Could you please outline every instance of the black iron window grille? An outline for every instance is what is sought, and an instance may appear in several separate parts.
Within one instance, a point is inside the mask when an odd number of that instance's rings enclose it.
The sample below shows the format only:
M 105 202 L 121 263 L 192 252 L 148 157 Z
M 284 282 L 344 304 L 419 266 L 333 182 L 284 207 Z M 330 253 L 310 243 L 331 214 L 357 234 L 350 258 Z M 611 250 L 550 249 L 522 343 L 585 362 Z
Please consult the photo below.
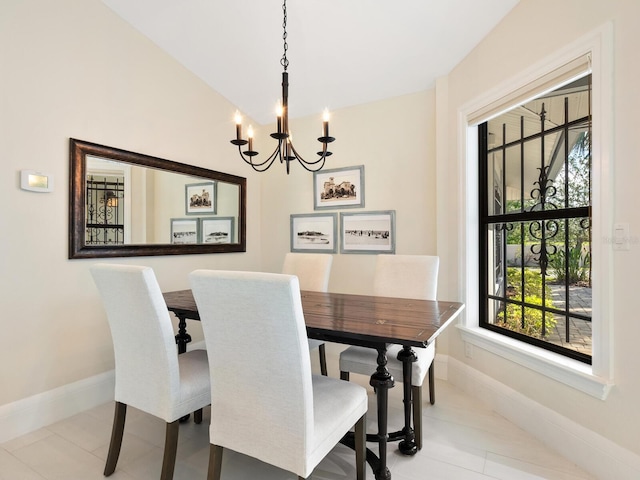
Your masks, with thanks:
M 124 244 L 124 181 L 122 177 L 89 175 L 86 182 L 86 213 L 85 245 L 107 245 Z
M 479 200 L 480 236 L 480 326 L 589 364 L 592 359 L 591 246 L 591 75 L 582 78 L 513 109 L 479 126 L 480 196 Z

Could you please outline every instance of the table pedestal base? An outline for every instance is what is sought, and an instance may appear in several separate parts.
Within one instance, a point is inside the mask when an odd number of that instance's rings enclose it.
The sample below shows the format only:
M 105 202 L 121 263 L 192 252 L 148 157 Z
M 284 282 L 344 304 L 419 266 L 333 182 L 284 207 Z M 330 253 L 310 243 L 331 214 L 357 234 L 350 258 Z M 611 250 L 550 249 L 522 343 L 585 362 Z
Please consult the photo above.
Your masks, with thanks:
M 387 362 L 386 351 L 386 346 L 383 348 L 379 348 L 377 361 L 378 365 L 376 372 L 371 376 L 370 385 L 375 389 L 377 397 L 377 411 L 378 431 L 377 435 L 373 435 L 374 439 L 379 445 L 379 457 L 377 467 L 373 469 L 376 480 L 391 480 L 391 474 L 386 464 L 387 456 L 387 444 L 389 440 L 389 436 L 387 430 L 388 408 L 388 390 L 394 386 L 394 381 L 386 366 Z
M 187 347 L 187 343 L 191 342 L 191 336 L 187 333 L 186 328 L 186 318 L 184 315 L 180 315 L 176 314 L 179 320 L 178 329 L 178 334 L 175 335 L 175 338 L 177 346 L 178 354 L 186 353 Z M 188 422 L 190 415 L 188 414 L 178 420 L 182 423 Z M 200 422 L 202 421 L 202 413 L 200 410 Z M 199 423 L 197 420 L 196 423 Z
M 414 351 L 409 346 L 404 346 L 402 350 L 398 353 L 397 359 L 403 363 L 403 388 L 404 418 L 405 426 L 400 433 L 403 439 L 399 444 L 399 448 L 400 452 L 406 455 L 416 455 L 418 448 L 415 439 L 415 434 L 414 430 L 411 426 L 411 421 L 413 410 L 413 401 L 411 380 L 412 374 L 412 363 L 417 361 L 417 357 Z
M 191 336 L 187 333 L 186 328 L 186 316 L 182 315 L 176 314 L 179 320 L 178 327 L 178 332 L 175 337 L 176 342 L 179 354 L 185 353 L 187 348 L 187 344 L 191 342 Z

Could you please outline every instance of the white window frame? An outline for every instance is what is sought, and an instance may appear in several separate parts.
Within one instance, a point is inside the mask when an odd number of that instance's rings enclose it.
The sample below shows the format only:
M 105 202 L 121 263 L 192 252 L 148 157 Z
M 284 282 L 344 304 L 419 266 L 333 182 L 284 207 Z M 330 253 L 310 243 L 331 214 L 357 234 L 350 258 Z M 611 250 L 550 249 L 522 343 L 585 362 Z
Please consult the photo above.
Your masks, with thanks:
M 458 113 L 458 130 L 460 141 L 460 159 L 465 185 L 461 194 L 465 212 L 460 225 L 464 240 L 463 280 L 465 293 L 466 313 L 458 326 L 463 340 L 602 400 L 606 399 L 613 385 L 612 305 L 611 301 L 612 275 L 610 271 L 612 263 L 612 192 L 611 181 L 613 80 L 613 26 L 609 23 L 533 65 L 522 73 L 463 106 Z M 479 301 L 478 273 L 479 257 L 477 245 L 479 223 L 477 203 L 478 195 L 478 150 L 477 125 L 489 119 L 481 113 L 490 105 L 494 105 L 535 83 L 541 78 L 584 55 L 589 55 L 591 60 L 593 133 L 592 154 L 592 263 L 594 283 L 592 291 L 593 301 L 592 332 L 592 366 L 479 327 L 478 323 Z M 505 105 L 505 111 L 515 105 Z

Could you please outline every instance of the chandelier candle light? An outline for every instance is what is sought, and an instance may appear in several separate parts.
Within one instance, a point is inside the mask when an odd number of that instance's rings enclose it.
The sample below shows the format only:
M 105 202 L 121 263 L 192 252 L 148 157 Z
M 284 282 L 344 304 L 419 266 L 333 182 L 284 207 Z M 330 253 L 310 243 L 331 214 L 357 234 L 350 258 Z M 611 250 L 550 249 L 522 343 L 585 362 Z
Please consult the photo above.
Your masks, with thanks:
M 333 142 L 336 138 L 329 136 L 329 112 L 325 109 L 323 116 L 322 136 L 317 139 L 322 145 L 322 151 L 316 153 L 320 157 L 314 161 L 306 161 L 295 149 L 292 142 L 292 135 L 289 129 L 288 112 L 288 76 L 287 69 L 289 62 L 286 55 L 288 47 L 286 26 L 287 22 L 286 0 L 284 0 L 283 7 L 284 18 L 283 23 L 283 39 L 284 53 L 280 62 L 284 69 L 282 76 L 282 100 L 276 109 L 277 119 L 277 131 L 269 135 L 279 142 L 274 151 L 266 160 L 259 162 L 254 162 L 253 157 L 257 156 L 258 152 L 253 150 L 253 128 L 249 126 L 246 139 L 242 139 L 242 117 L 238 111 L 235 116 L 236 130 L 236 138 L 230 142 L 237 146 L 241 158 L 255 170 L 259 172 L 264 172 L 272 165 L 277 157 L 281 163 L 286 163 L 286 173 L 290 173 L 290 162 L 297 161 L 307 170 L 311 172 L 318 171 L 323 168 L 326 158 L 332 154 L 327 148 L 327 144 Z M 247 150 L 242 151 L 242 147 L 247 145 Z

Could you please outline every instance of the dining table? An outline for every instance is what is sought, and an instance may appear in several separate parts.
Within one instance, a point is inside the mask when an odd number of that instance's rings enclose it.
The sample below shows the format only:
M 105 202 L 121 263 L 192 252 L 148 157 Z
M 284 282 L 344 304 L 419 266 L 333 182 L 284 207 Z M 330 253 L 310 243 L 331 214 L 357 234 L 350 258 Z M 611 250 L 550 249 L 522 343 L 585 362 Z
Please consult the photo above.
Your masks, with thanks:
M 411 397 L 411 365 L 416 359 L 414 348 L 425 348 L 439 336 L 454 320 L 464 308 L 463 302 L 437 301 L 327 292 L 301 291 L 302 306 L 308 337 L 329 342 L 373 348 L 377 351 L 377 367 L 370 377 L 370 384 L 376 392 L 378 433 L 367 435 L 367 440 L 378 444 L 378 455 L 367 448 L 367 460 L 375 475 L 376 480 L 391 480 L 391 473 L 387 465 L 387 442 L 399 441 L 399 451 L 406 455 L 414 455 L 417 451 L 414 432 L 411 426 L 411 402 L 404 402 L 404 427 L 396 432 L 389 433 L 387 424 L 388 410 L 388 390 L 394 386 L 394 379 L 387 369 L 387 346 L 397 344 L 404 346 L 397 356 L 403 363 L 403 385 L 407 399 Z M 176 341 L 179 352 L 185 352 L 191 338 L 187 331 L 187 319 L 200 320 L 197 305 L 190 289 L 163 293 L 167 307 L 179 320 Z M 353 438 L 346 437 L 342 443 L 353 447 Z

